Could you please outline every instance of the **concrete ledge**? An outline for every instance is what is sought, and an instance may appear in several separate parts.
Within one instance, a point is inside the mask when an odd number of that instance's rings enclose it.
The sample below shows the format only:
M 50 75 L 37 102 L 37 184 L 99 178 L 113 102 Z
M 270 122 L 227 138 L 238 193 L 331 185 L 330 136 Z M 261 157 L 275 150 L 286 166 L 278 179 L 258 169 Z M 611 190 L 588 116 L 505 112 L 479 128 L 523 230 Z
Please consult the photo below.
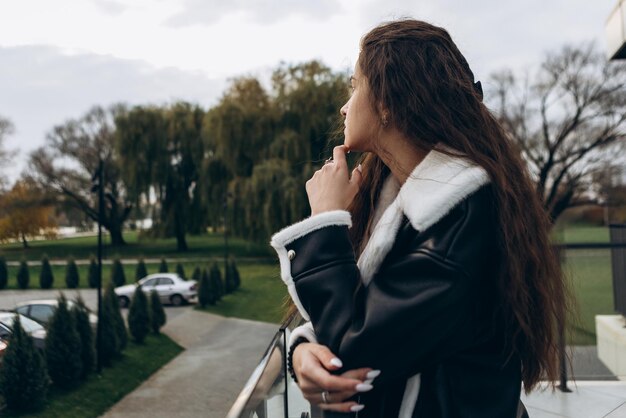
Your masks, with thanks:
M 626 321 L 622 315 L 596 315 L 596 327 L 598 358 L 621 380 L 626 380 Z

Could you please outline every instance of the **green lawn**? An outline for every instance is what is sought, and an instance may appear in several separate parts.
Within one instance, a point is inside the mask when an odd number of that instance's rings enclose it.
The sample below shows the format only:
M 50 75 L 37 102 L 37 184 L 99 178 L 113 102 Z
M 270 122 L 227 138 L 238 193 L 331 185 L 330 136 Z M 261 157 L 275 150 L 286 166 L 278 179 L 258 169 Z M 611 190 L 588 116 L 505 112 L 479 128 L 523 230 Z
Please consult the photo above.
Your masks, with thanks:
M 238 264 L 241 277 L 241 287 L 237 291 L 225 296 L 214 306 L 210 306 L 202 310 L 229 317 L 236 317 L 275 323 L 280 323 L 285 309 L 284 304 L 287 294 L 286 286 L 282 282 L 277 261 L 268 263 Z
M 110 247 L 108 235 L 104 235 L 104 256 L 111 259 L 117 256 L 124 258 L 188 258 L 207 257 L 218 258 L 224 256 L 224 240 L 221 234 L 208 234 L 200 236 L 187 236 L 189 251 L 179 253 L 176 249 L 176 242 L 175 238 L 161 239 L 144 239 L 140 240 L 136 231 L 129 231 L 124 234 L 127 245 L 120 247 Z M 18 261 L 24 258 L 28 260 L 39 261 L 45 253 L 51 259 L 59 259 L 64 260 L 71 255 L 76 259 L 87 259 L 97 253 L 97 236 L 53 240 L 33 241 L 29 243 L 30 248 L 24 249 L 20 243 L 0 244 L 0 255 L 4 256 L 8 261 Z M 268 244 L 254 244 L 239 238 L 229 237 L 229 254 L 239 257 L 267 257 L 272 255 L 271 249 Z
M 570 342 L 577 345 L 592 345 L 596 344 L 595 323 L 595 315 L 604 314 L 614 314 L 613 307 L 613 295 L 610 253 L 610 249 L 591 249 L 587 250 L 567 250 L 565 270 L 571 281 L 571 285 L 577 300 L 577 318 L 571 318 L 571 324 L 572 332 L 570 336 Z
M 114 363 L 113 367 L 104 369 L 101 375 L 92 373 L 86 382 L 74 390 L 66 391 L 54 389 L 49 393 L 46 408 L 40 412 L 27 414 L 19 414 L 2 411 L 2 417 L 55 418 L 94 418 L 99 416 L 130 392 L 137 387 L 151 375 L 176 356 L 183 349 L 164 335 L 157 336 L 149 335 L 144 345 L 138 345 L 131 341 L 127 347 L 122 358 Z
M 554 230 L 554 235 L 558 242 L 568 243 L 566 244 L 575 243 L 607 243 L 610 241 L 609 236 L 609 231 L 608 227 L 595 226 L 591 226 L 583 224 L 570 224 L 563 228 L 559 225 L 556 226 Z

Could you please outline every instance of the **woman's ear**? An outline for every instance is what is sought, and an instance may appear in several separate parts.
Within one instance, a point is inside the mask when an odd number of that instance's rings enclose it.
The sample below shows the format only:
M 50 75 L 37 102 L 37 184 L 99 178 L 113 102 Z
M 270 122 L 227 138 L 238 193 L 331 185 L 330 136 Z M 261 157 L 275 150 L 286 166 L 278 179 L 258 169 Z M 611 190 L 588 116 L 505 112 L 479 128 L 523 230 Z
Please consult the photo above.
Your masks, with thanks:
M 383 110 L 381 113 L 381 124 L 383 127 L 387 127 L 389 123 L 389 111 L 387 110 Z

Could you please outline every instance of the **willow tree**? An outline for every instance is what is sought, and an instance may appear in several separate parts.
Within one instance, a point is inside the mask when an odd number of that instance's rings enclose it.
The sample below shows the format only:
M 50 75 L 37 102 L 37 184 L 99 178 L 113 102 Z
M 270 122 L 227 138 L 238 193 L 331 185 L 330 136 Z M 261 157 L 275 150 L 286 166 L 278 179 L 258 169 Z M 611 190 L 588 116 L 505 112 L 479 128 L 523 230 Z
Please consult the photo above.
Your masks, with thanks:
M 308 205 L 304 186 L 305 182 L 330 153 L 339 115 L 339 110 L 347 96 L 347 75 L 335 72 L 316 61 L 295 65 L 282 65 L 274 71 L 270 92 L 266 91 L 257 79 L 248 77 L 236 79 L 217 105 L 206 114 L 203 131 L 208 153 L 208 164 L 205 196 L 210 196 L 214 207 L 210 212 L 214 219 L 220 219 L 224 210 L 228 210 L 227 221 L 235 234 L 263 242 L 275 230 L 308 215 Z M 228 207 L 224 208 L 225 196 L 229 196 Z
M 179 102 L 165 108 L 147 107 L 137 106 L 116 120 L 117 128 L 117 147 L 124 166 L 124 176 L 136 201 L 156 193 L 158 213 L 155 220 L 155 228 L 161 236 L 174 236 L 177 241 L 177 250 L 182 251 L 187 250 L 186 233 L 202 231 L 203 222 L 200 194 L 198 188 L 199 173 L 204 157 L 204 147 L 201 135 L 204 111 L 198 107 L 184 102 Z

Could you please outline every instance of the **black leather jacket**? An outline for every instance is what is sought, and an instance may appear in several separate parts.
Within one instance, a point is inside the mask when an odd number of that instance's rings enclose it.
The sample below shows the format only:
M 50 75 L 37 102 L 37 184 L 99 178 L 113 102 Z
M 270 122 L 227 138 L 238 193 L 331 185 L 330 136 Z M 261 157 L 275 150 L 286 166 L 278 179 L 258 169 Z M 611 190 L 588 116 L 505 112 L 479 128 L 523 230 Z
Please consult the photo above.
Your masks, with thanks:
M 358 413 L 358 418 L 456 418 L 460 417 L 513 418 L 526 415 L 520 402 L 521 382 L 521 361 L 507 345 L 511 338 L 504 325 L 496 278 L 500 255 L 496 242 L 497 222 L 491 186 L 486 171 L 470 162 L 432 150 L 414 170 L 400 189 L 387 194 L 389 180 L 381 193 L 381 200 L 394 200 L 388 206 L 378 203 L 383 212 L 357 261 L 348 234 L 352 215 L 344 211 L 322 213 L 286 228 L 273 236 L 271 244 L 277 251 L 281 265 L 281 275 L 294 302 L 304 317 L 313 323 L 312 338 L 325 345 L 344 362 L 342 371 L 362 367 L 380 369 L 382 374 L 374 380 L 374 390 L 358 395 L 365 409 Z M 326 417 L 347 415 L 326 413 Z
M 391 249 L 378 272 L 367 286 L 361 283 L 346 225 L 327 226 L 300 237 L 285 247 L 296 254 L 292 261 L 291 272 L 300 301 L 310 316 L 319 343 L 326 345 L 344 361 L 344 370 L 361 367 L 371 367 L 382 371 L 371 392 L 359 396 L 365 407 L 358 417 L 398 417 L 407 379 L 421 373 L 419 394 L 411 417 L 447 418 L 466 417 L 513 418 L 517 416 L 521 385 L 521 367 L 519 358 L 505 349 L 506 333 L 498 311 L 495 274 L 499 254 L 495 244 L 495 221 L 490 186 L 485 186 L 459 204 L 443 218 L 425 231 L 416 231 L 405 216 Z

